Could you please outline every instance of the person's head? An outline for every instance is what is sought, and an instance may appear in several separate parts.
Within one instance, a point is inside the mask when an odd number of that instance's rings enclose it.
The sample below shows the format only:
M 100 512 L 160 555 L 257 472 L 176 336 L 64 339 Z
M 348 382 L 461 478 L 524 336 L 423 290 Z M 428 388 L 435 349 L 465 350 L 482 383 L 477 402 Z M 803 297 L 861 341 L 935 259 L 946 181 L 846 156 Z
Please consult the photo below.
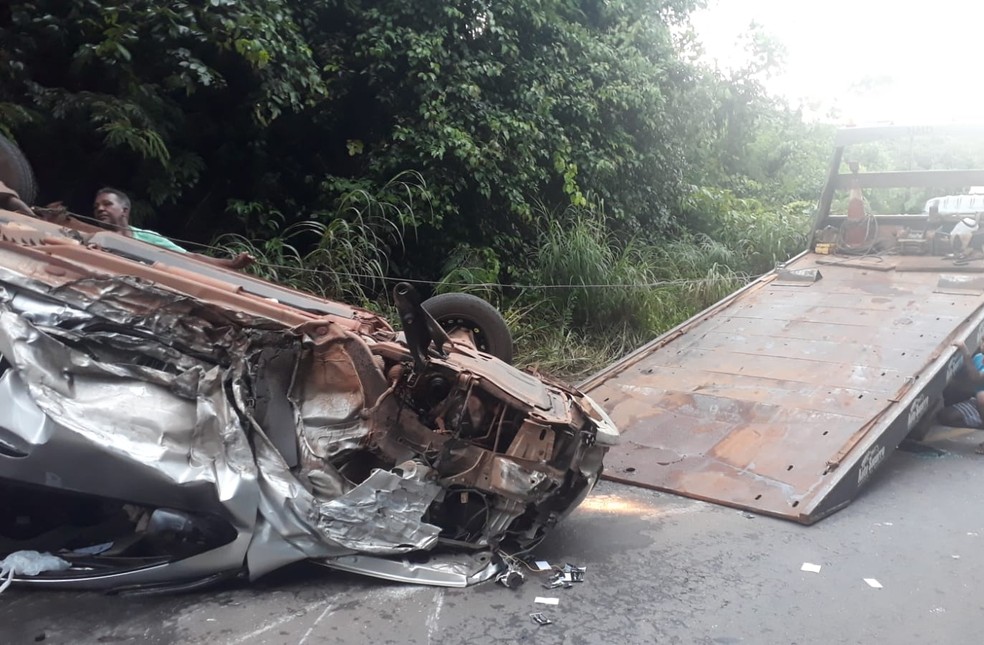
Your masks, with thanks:
M 129 225 L 130 199 L 126 194 L 119 190 L 109 187 L 105 187 L 96 192 L 93 208 L 94 217 L 100 221 L 121 230 L 127 229 Z

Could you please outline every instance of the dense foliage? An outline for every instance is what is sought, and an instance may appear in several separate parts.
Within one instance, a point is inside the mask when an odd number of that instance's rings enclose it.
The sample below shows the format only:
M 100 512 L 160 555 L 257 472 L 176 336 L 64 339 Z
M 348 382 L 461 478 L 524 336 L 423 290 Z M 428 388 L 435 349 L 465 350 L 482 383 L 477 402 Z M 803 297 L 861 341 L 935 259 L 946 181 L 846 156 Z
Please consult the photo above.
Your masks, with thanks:
M 780 48 L 752 31 L 749 64 L 726 73 L 703 65 L 687 17 L 703 0 L 419 0 L 172 0 L 13 0 L 0 7 L 0 130 L 16 139 L 33 163 L 46 201 L 63 200 L 74 210 L 86 212 L 94 189 L 109 183 L 133 194 L 137 222 L 184 240 L 210 241 L 250 249 L 267 261 L 257 271 L 330 294 L 367 300 L 380 294 L 385 276 L 401 275 L 441 281 L 443 290 L 473 285 L 520 317 L 552 317 L 560 334 L 610 328 L 614 319 L 642 338 L 796 250 L 808 207 L 819 188 L 829 134 L 765 94 L 760 81 L 774 67 Z M 599 297 L 597 287 L 549 289 L 551 285 L 626 285 Z M 652 286 L 683 278 L 704 291 Z M 546 291 L 500 288 L 503 283 L 546 286 Z M 312 270 L 329 270 L 331 279 L 313 278 Z

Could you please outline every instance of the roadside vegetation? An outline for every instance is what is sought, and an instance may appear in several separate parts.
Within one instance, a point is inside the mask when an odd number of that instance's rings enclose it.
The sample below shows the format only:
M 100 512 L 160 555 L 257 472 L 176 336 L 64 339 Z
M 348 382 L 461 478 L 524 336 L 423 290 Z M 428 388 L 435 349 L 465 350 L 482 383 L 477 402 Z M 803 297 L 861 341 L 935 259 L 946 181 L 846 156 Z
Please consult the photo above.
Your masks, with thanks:
M 833 130 L 804 120 L 798 111 L 764 92 L 763 81 L 781 65 L 782 49 L 754 29 L 747 34 L 747 63 L 739 69 L 720 70 L 705 63 L 687 19 L 702 0 L 554 1 L 257 0 L 162 3 L 145 0 L 13 0 L 0 9 L 0 130 L 17 141 L 35 166 L 44 202 L 62 200 L 74 211 L 86 213 L 96 187 L 114 185 L 133 196 L 136 224 L 222 252 L 247 250 L 259 260 L 252 271 L 293 286 L 389 312 L 389 292 L 396 279 L 418 280 L 424 292 L 469 291 L 490 299 L 504 312 L 517 342 L 519 364 L 576 380 L 687 318 L 801 249 L 825 170 Z

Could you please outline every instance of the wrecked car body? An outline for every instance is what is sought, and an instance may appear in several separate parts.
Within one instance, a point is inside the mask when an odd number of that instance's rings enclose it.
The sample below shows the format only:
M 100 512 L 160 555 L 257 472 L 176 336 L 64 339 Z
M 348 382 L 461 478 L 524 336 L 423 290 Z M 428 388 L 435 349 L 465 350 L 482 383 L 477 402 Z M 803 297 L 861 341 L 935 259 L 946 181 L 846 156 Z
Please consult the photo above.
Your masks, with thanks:
M 252 579 L 301 559 L 389 579 L 461 587 L 492 578 L 503 566 L 496 552 L 531 548 L 587 495 L 601 474 L 603 456 L 619 435 L 604 412 L 580 392 L 520 371 L 444 332 L 425 312 L 410 285 L 395 288 L 403 333 L 368 311 L 314 297 L 224 269 L 70 219 L 55 223 L 0 209 L 0 557 L 26 550 L 57 554 L 70 568 L 17 579 L 42 586 L 115 590 L 187 589 L 232 577 Z

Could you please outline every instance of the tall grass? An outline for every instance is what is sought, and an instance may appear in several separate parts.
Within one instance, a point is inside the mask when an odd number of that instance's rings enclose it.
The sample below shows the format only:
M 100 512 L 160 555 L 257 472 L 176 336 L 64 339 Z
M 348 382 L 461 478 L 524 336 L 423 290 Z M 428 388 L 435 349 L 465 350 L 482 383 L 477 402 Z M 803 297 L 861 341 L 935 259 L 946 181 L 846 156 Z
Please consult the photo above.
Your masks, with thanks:
M 371 296 L 383 287 L 388 273 L 387 259 L 394 248 L 402 247 L 405 233 L 404 222 L 413 221 L 412 200 L 401 201 L 390 198 L 409 180 L 403 175 L 386 185 L 381 192 L 382 198 L 362 189 L 353 190 L 343 195 L 334 211 L 312 213 L 309 220 L 298 222 L 282 228 L 272 227 L 277 232 L 264 240 L 254 240 L 238 234 L 228 234 L 218 237 L 215 244 L 234 252 L 247 251 L 257 260 L 249 269 L 258 276 L 326 297 L 343 300 L 368 306 L 372 305 Z M 271 213 L 269 217 L 283 219 L 283 214 Z
M 567 217 L 546 222 L 537 248 L 534 253 L 535 263 L 529 275 L 533 284 L 542 287 L 543 300 L 574 326 L 582 328 L 606 328 L 616 319 L 630 329 L 647 328 L 650 320 L 656 313 L 648 296 L 649 286 L 658 280 L 646 258 L 647 249 L 631 241 L 623 245 L 608 232 L 604 218 L 579 209 Z
M 442 268 L 442 276 L 435 288 L 436 293 L 461 292 L 471 293 L 501 306 L 501 288 L 499 282 L 502 268 L 498 257 L 493 249 L 486 247 L 475 247 L 464 243 L 458 245 L 451 253 Z
M 683 205 L 686 211 L 684 216 L 689 228 L 716 241 L 734 253 L 735 267 L 749 273 L 760 274 L 773 269 L 778 262 L 782 262 L 805 248 L 814 206 L 812 202 L 795 201 L 778 207 L 768 207 L 756 199 L 740 198 L 727 190 L 708 188 L 695 188 Z
M 541 235 L 528 255 L 533 259 L 525 278 L 531 286 L 514 303 L 508 312 L 523 364 L 574 379 L 588 374 L 692 316 L 736 290 L 754 276 L 773 268 L 776 262 L 786 260 L 799 243 L 798 237 L 807 220 L 787 221 L 787 214 L 747 213 L 734 209 L 716 212 L 710 229 L 721 234 L 716 237 L 703 233 L 690 233 L 673 240 L 653 241 L 636 238 L 623 241 L 612 234 L 601 211 L 591 208 L 571 210 L 563 216 L 545 220 Z

